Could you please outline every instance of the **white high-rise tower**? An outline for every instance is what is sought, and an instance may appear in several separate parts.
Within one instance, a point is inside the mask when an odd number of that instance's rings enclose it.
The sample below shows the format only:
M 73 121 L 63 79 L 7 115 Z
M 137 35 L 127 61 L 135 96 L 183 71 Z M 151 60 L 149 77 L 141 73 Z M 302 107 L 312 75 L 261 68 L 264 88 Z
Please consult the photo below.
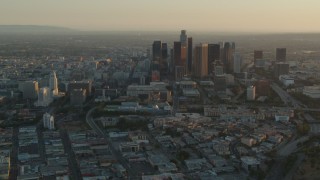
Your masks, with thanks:
M 50 90 L 51 91 L 53 96 L 57 96 L 59 92 L 58 91 L 58 82 L 56 74 L 55 70 L 54 72 L 53 70 L 50 74 L 49 82 L 49 86 Z

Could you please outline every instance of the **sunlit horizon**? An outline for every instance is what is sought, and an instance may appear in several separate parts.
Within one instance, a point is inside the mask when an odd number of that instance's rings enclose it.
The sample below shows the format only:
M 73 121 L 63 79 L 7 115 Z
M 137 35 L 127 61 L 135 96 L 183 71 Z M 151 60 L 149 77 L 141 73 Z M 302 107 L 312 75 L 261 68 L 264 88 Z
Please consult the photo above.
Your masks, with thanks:
M 0 25 L 40 25 L 66 27 L 78 30 L 89 31 L 175 31 L 181 29 L 198 32 L 244 32 L 273 33 L 278 32 L 282 33 L 301 32 L 320 32 L 320 24 L 315 22 L 320 15 L 318 9 L 320 2 L 315 0 L 297 1 L 299 0 L 276 0 L 264 1 L 246 0 L 237 2 L 235 1 L 219 1 L 209 0 L 191 1 L 189 2 L 180 0 L 172 1 L 167 0 L 159 1 L 137 0 L 133 1 L 127 0 L 120 1 L 112 0 L 97 0 L 90 2 L 85 0 L 55 1 L 30 0 L 26 1 L 19 1 L 5 0 L 1 2 L 0 21 Z

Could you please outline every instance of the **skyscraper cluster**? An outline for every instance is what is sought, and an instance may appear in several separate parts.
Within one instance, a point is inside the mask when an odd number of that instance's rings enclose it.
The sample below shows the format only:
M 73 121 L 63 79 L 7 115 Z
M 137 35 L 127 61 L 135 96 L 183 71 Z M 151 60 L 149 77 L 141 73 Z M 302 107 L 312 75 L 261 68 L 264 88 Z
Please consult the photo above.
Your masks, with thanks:
M 58 83 L 58 81 L 57 76 L 55 71 L 51 71 L 50 75 L 49 76 L 49 87 L 42 87 L 38 92 L 38 99 L 35 103 L 35 106 L 43 106 L 43 107 L 47 106 L 52 102 L 54 98 L 59 96 Z
M 187 37 L 187 30 L 181 30 L 180 38 L 179 41 L 175 41 L 172 48 L 170 52 L 171 56 L 170 62 L 168 59 L 168 44 L 164 43 L 160 41 L 154 41 L 152 47 L 152 64 L 151 81 L 159 81 L 162 77 L 166 75 L 170 75 L 175 80 L 180 80 L 186 76 L 191 76 L 202 79 L 206 77 L 211 76 L 215 74 L 216 65 L 223 68 L 218 68 L 216 69 L 223 72 L 218 74 L 229 73 L 238 73 L 241 71 L 242 59 L 239 53 L 235 55 L 235 42 L 213 43 L 201 43 L 194 46 L 192 37 Z M 168 72 L 171 74 L 166 74 Z

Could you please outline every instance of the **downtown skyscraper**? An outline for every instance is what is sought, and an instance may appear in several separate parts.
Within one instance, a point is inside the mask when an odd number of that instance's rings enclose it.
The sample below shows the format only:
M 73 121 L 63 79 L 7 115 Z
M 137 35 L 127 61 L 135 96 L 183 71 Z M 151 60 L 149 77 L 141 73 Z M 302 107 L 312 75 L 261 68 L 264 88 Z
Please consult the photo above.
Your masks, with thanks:
M 220 60 L 220 45 L 218 44 L 208 44 L 208 73 L 211 74 L 214 70 L 214 62 L 218 60 Z
M 225 42 L 223 47 L 222 54 L 222 59 L 223 57 L 222 61 L 224 65 L 225 72 L 228 73 L 232 73 L 233 71 L 233 55 L 235 51 L 235 43 L 233 42 Z
M 208 76 L 208 44 L 199 44 L 198 46 L 197 44 L 194 50 L 194 56 L 193 60 L 194 60 L 193 68 L 194 76 L 198 78 L 202 78 L 206 76 Z
M 187 64 L 188 69 L 187 67 L 188 74 L 189 73 L 193 72 L 192 71 L 193 57 L 193 41 L 192 37 L 188 37 L 188 49 Z
M 185 73 L 185 68 L 186 60 L 184 55 L 182 54 L 185 54 L 181 45 L 181 42 L 179 41 L 175 41 L 173 44 L 173 56 L 172 62 L 173 60 L 172 66 L 173 64 L 173 70 L 174 78 L 175 80 L 179 80 L 184 76 L 186 72 Z
M 160 41 L 154 41 L 152 47 L 152 60 L 151 67 L 152 81 L 159 81 L 161 76 L 167 75 L 168 71 L 168 60 L 167 62 L 168 54 L 168 50 L 167 43 L 163 43 Z

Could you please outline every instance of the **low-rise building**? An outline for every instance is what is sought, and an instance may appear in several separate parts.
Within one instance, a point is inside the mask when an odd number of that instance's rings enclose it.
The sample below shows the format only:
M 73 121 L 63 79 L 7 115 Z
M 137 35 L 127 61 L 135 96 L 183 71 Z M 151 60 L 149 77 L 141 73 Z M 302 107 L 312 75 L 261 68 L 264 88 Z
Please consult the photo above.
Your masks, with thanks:
M 167 88 L 168 84 L 167 84 L 163 82 L 151 82 L 150 85 L 129 85 L 127 88 L 127 96 L 139 97 L 140 96 L 147 96 L 149 100 L 156 97 L 154 96 L 156 95 L 160 95 L 156 98 L 159 98 L 159 100 L 166 101 L 171 98 L 168 96 L 172 94 L 170 92 Z
M 250 137 L 242 137 L 241 139 L 241 143 L 246 145 L 250 147 L 251 147 L 257 143 L 255 139 Z
M 119 149 L 122 153 L 135 152 L 139 151 L 140 149 L 140 147 L 138 143 L 132 142 L 123 142 L 125 143 L 120 143 L 119 148 Z
M 320 86 L 318 85 L 316 86 L 305 86 L 303 89 L 303 94 L 310 97 L 315 99 L 320 98 Z
M 199 170 L 203 169 L 207 169 L 212 168 L 212 165 L 208 163 L 208 161 L 204 158 L 200 159 L 194 159 L 186 160 L 184 161 L 189 171 Z
M 153 175 L 144 175 L 142 176 L 142 180 L 153 180 L 158 179 L 156 180 L 164 179 L 179 180 L 183 180 L 185 179 L 185 175 L 181 173 L 161 173 L 163 174 Z
M 86 98 L 86 89 L 73 89 L 70 93 L 70 103 L 73 105 L 77 106 L 81 105 L 85 102 Z
M 166 156 L 162 155 L 149 155 L 148 158 L 149 162 L 152 166 L 153 167 L 157 169 L 162 173 L 167 172 L 172 172 L 177 171 L 177 168 L 175 164 L 169 161 L 169 160 Z
M 260 162 L 254 157 L 248 156 L 244 156 L 242 157 L 241 158 L 241 167 L 247 171 L 249 172 L 251 170 L 255 170 L 259 169 Z
M 133 131 L 129 132 L 129 138 L 134 142 L 139 144 L 142 143 L 149 143 L 149 140 L 147 138 L 147 134 L 145 132 L 137 131 Z

